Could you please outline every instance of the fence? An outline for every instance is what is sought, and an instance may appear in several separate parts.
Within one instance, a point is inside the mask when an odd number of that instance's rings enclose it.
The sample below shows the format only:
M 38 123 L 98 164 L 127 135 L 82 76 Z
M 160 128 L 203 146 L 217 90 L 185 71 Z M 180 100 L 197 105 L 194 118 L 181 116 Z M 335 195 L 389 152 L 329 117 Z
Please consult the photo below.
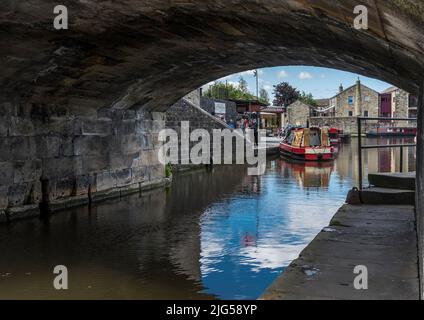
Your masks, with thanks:
M 417 121 L 417 118 L 395 118 L 373 117 L 375 118 L 367 117 L 357 117 L 357 123 L 358 145 L 358 173 L 359 187 L 358 185 L 359 190 L 363 190 L 363 167 L 362 150 L 367 149 L 390 148 L 400 148 L 400 172 L 404 171 L 403 170 L 403 147 L 416 147 L 416 144 L 408 144 L 406 143 L 402 144 L 374 145 L 362 145 L 362 122 L 371 121 Z

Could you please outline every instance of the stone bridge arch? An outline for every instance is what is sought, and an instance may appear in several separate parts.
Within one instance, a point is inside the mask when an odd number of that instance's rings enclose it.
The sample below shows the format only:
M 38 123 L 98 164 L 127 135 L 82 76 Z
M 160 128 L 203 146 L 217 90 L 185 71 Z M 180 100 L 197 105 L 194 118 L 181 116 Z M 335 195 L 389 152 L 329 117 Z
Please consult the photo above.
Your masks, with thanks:
M 323 66 L 350 71 L 389 82 L 412 93 L 420 94 L 422 107 L 424 68 L 424 4 L 419 0 L 183 0 L 60 1 L 69 9 L 69 30 L 53 29 L 53 8 L 57 3 L 50 0 L 2 0 L 0 12 L 0 220 L 6 220 L 25 211 L 39 213 L 38 205 L 44 199 L 59 208 L 88 201 L 96 194 L 99 199 L 110 195 L 115 188 L 120 195 L 143 186 L 157 183 L 164 176 L 163 169 L 155 161 L 154 123 L 163 121 L 158 111 L 164 111 L 182 96 L 203 84 L 229 74 L 254 68 L 282 65 L 304 65 Z M 355 5 L 365 5 L 369 12 L 369 30 L 356 30 L 353 26 Z M 418 143 L 418 196 L 424 189 L 422 174 L 424 133 L 420 128 Z M 418 197 L 419 225 L 422 225 L 422 198 Z M 419 127 L 423 125 L 421 109 Z
M 323 66 L 350 71 L 387 81 L 411 92 L 417 93 L 419 81 L 423 76 L 424 42 L 422 32 L 424 24 L 424 5 L 415 0 L 362 1 L 344 0 L 337 1 L 319 0 L 261 0 L 135 1 L 125 0 L 118 3 L 99 1 L 62 1 L 68 8 L 69 30 L 54 30 L 53 25 L 53 3 L 48 0 L 33 0 L 24 2 L 6 1 L 0 12 L 1 54 L 3 65 L 0 83 L 4 96 L 15 97 L 20 101 L 56 107 L 66 105 L 79 109 L 109 107 L 120 109 L 143 107 L 149 110 L 164 110 L 182 96 L 205 83 L 229 74 L 254 68 L 284 65 L 304 65 Z M 369 30 L 356 30 L 353 26 L 355 5 L 366 5 L 369 13 Z

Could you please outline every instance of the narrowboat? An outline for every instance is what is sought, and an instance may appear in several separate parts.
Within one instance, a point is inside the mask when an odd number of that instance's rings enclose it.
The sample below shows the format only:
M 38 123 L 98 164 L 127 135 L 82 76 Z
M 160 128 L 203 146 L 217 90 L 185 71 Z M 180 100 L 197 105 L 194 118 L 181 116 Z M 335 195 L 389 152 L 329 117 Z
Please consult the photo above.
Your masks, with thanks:
M 340 130 L 336 128 L 330 128 L 328 131 L 330 143 L 332 145 L 339 145 L 341 142 L 341 130 Z
M 330 161 L 335 159 L 335 148 L 331 146 L 327 128 L 322 128 L 315 127 L 311 128 L 290 128 L 280 144 L 280 155 L 294 159 L 308 161 Z
M 377 130 L 368 132 L 367 136 L 371 137 L 386 136 L 392 136 L 401 137 L 403 136 L 408 137 L 412 137 L 417 135 L 417 128 L 411 127 L 379 127 L 381 128 L 377 128 Z

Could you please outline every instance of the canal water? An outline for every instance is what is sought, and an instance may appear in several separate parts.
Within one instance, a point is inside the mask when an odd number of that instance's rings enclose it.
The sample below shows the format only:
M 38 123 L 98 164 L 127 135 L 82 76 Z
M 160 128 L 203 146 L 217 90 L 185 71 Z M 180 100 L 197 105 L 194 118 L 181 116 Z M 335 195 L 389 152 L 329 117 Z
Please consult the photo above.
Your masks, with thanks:
M 277 158 L 268 160 L 266 174 L 260 177 L 248 176 L 244 166 L 218 166 L 212 171 L 198 170 L 176 176 L 171 186 L 97 204 L 90 208 L 82 207 L 55 214 L 44 220 L 31 219 L 0 226 L 0 299 L 26 298 L 53 299 L 256 299 L 275 279 L 328 222 L 344 201 L 348 190 L 356 184 L 357 174 L 356 140 L 342 146 L 335 162 L 321 164 L 294 162 Z M 365 168 L 370 172 L 399 170 L 399 149 L 380 149 L 364 151 Z M 53 288 L 53 269 L 58 264 L 68 268 L 69 289 L 58 291 Z M 415 162 L 414 150 L 404 151 L 404 171 L 413 171 Z M 398 143 L 399 141 L 379 139 L 367 143 Z

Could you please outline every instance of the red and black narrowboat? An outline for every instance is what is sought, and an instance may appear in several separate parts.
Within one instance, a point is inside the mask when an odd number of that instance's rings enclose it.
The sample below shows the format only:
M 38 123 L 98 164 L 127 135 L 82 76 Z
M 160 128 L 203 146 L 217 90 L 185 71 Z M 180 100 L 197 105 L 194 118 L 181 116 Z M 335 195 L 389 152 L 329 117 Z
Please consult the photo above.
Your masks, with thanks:
M 324 128 L 312 127 L 314 128 L 292 128 L 288 131 L 286 136 L 280 144 L 280 155 L 294 159 L 308 161 L 330 161 L 335 159 L 335 149 L 331 146 L 328 131 L 328 129 Z

